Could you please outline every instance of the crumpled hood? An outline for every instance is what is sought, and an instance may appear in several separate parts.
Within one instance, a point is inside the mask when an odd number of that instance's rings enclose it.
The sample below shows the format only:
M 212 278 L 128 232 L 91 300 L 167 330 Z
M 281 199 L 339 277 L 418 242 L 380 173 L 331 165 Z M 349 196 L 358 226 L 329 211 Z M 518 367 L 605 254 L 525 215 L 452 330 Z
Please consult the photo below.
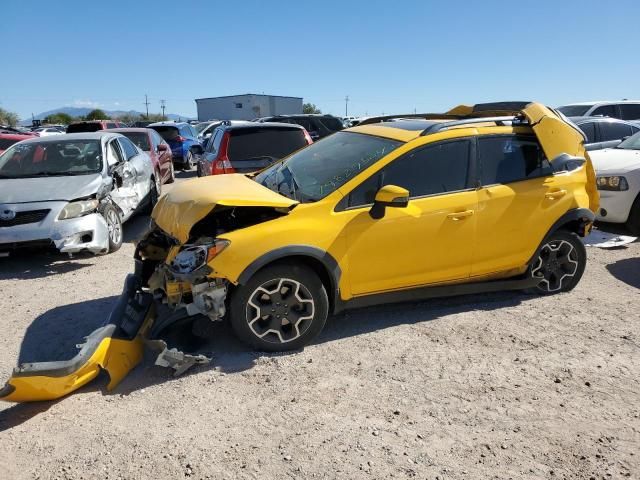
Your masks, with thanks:
M 597 151 L 590 152 L 590 156 L 592 160 L 595 169 L 597 173 L 608 172 L 615 172 L 624 173 L 633 170 L 640 169 L 640 151 L 623 149 L 610 148 Z
M 289 209 L 299 203 L 283 196 L 263 186 L 241 174 L 228 174 L 211 176 L 190 180 L 176 185 L 170 192 L 162 196 L 153 211 L 152 218 L 161 229 L 182 243 L 187 242 L 191 228 L 211 212 L 216 205 L 243 207 L 259 206 Z
M 69 201 L 88 196 L 97 192 L 102 183 L 102 177 L 99 173 L 89 175 L 59 176 L 46 177 L 11 179 L 0 179 L 0 203 L 21 203 L 58 200 Z

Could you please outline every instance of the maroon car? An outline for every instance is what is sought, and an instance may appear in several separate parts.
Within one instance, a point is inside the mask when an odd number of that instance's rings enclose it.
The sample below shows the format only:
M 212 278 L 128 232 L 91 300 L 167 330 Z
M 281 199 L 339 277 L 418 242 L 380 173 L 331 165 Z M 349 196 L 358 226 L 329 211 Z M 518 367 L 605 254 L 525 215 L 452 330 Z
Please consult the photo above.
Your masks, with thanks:
M 108 131 L 120 133 L 128 138 L 139 148 L 148 154 L 152 161 L 154 169 L 156 173 L 156 178 L 160 179 L 162 184 L 169 183 L 173 183 L 175 179 L 175 175 L 172 158 L 172 153 L 169 146 L 155 130 L 144 128 L 113 128 Z
M 20 141 L 39 136 L 34 133 L 27 133 L 15 132 L 8 130 L 0 129 L 0 155 L 11 146 L 16 143 Z

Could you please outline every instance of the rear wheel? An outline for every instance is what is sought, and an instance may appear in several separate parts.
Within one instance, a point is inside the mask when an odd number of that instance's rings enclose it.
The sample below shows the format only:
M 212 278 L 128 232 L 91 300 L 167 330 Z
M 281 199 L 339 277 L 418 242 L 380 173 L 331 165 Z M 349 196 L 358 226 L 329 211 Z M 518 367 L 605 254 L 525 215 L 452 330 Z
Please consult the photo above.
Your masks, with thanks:
M 172 159 L 169 165 L 169 177 L 167 181 L 165 182 L 168 184 L 174 183 L 175 179 L 175 170 Z
M 577 285 L 583 275 L 586 264 L 586 249 L 577 234 L 563 230 L 555 232 L 545 241 L 538 251 L 529 268 L 530 274 L 541 278 L 540 283 L 532 290 L 534 293 L 551 294 L 570 291 Z
M 230 320 L 236 335 L 244 342 L 258 350 L 269 351 L 285 351 L 298 349 L 309 343 L 323 328 L 328 314 L 328 296 L 323 284 L 314 271 L 303 265 L 291 263 L 282 263 L 267 267 L 254 275 L 246 284 L 239 287 L 232 296 L 230 307 Z
M 115 252 L 121 247 L 123 240 L 123 232 L 121 219 L 119 213 L 113 205 L 106 205 L 102 211 L 102 214 L 107 224 L 109 249 L 108 250 L 109 253 Z
M 640 193 L 636 198 L 632 205 L 628 219 L 626 224 L 627 228 L 632 234 L 636 236 L 640 236 Z
M 193 153 L 189 150 L 186 155 L 185 158 L 184 169 L 188 171 L 192 170 L 194 165 Z

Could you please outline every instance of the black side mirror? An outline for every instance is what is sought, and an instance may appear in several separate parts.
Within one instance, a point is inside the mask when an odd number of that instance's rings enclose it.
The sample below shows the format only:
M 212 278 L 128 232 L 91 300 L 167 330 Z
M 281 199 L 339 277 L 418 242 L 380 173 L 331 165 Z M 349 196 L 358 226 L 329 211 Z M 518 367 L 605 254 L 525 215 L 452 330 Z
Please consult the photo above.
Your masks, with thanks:
M 193 145 L 191 148 L 191 149 L 194 154 L 201 155 L 204 153 L 202 146 L 198 145 Z

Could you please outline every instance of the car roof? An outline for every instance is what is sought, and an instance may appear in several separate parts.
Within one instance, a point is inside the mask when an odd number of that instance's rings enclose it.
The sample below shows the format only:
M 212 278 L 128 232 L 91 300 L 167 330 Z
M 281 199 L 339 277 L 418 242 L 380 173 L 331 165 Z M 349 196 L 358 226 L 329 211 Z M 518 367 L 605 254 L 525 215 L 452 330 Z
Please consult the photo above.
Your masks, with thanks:
M 591 106 L 600 105 L 615 104 L 636 103 L 640 103 L 640 100 L 612 100 L 614 101 L 606 100 L 600 101 L 594 101 L 580 102 L 561 105 L 559 108 L 571 106 Z
M 162 121 L 164 122 L 157 122 L 149 124 L 148 127 L 163 126 L 169 126 L 178 127 L 187 125 L 191 126 L 188 122 L 184 122 Z
M 280 129 L 296 129 L 305 130 L 302 126 L 295 124 L 272 122 L 261 122 L 239 121 L 231 121 L 233 122 L 223 123 L 217 128 L 222 128 L 226 130 L 235 130 L 252 128 L 255 129 Z
M 92 132 L 85 132 L 51 136 L 41 137 L 32 137 L 25 141 L 31 143 L 52 143 L 70 140 L 101 140 L 106 138 L 117 137 L 121 135 L 117 133 L 103 130 L 104 131 Z
M 107 132 L 122 133 L 132 132 L 141 133 L 149 133 L 150 128 L 138 127 L 122 127 L 120 128 L 113 128 L 104 130 L 102 130 Z

